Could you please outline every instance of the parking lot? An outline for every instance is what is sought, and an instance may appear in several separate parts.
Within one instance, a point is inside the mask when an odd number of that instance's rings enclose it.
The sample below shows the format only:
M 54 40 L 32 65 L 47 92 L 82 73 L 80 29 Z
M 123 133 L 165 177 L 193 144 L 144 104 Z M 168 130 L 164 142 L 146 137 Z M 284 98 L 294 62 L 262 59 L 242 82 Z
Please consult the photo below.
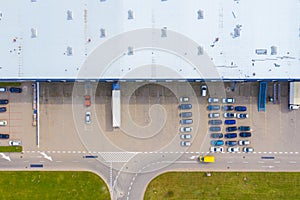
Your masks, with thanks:
M 83 138 L 88 138 L 93 141 L 92 148 L 96 151 L 140 151 L 144 152 L 157 151 L 180 152 L 184 151 L 195 152 L 210 152 L 212 138 L 209 130 L 210 126 L 220 126 L 221 130 L 216 132 L 224 134 L 222 139 L 225 144 L 227 140 L 241 140 L 240 131 L 235 131 L 238 137 L 230 139 L 224 139 L 227 126 L 251 126 L 251 137 L 247 138 L 250 142 L 255 152 L 294 152 L 299 151 L 297 143 L 300 137 L 297 133 L 299 126 L 296 122 L 300 117 L 299 111 L 289 111 L 287 106 L 288 96 L 287 83 L 281 83 L 281 104 L 267 103 L 266 112 L 257 112 L 257 99 L 259 87 L 259 83 L 237 83 L 233 92 L 231 83 L 208 83 L 207 97 L 201 96 L 201 83 L 193 83 L 185 85 L 187 83 L 170 82 L 172 83 L 156 84 L 121 83 L 121 128 L 112 128 L 111 99 L 111 83 L 92 83 L 87 87 L 86 83 L 81 83 L 74 89 L 74 83 L 41 83 L 40 92 L 40 150 L 83 150 L 90 148 L 83 142 Z M 23 92 L 19 94 L 0 93 L 2 99 L 9 99 L 8 109 L 7 113 L 1 113 L 1 119 L 8 119 L 8 126 L 2 128 L 3 132 L 8 132 L 11 139 L 21 139 L 25 150 L 37 149 L 35 129 L 32 125 L 32 94 L 31 83 L 22 83 Z M 243 112 L 229 111 L 233 113 L 247 113 L 249 117 L 245 119 L 229 118 L 227 120 L 236 120 L 236 125 L 225 125 L 225 118 L 222 109 L 223 105 L 243 106 L 247 107 L 247 111 Z M 189 97 L 188 102 L 182 102 L 193 105 L 191 109 L 180 110 L 180 97 Z M 91 95 L 91 106 L 86 108 L 84 97 L 87 93 Z M 84 117 L 86 111 L 91 111 L 91 123 L 86 125 Z M 222 98 L 233 98 L 235 102 L 231 104 L 221 104 Z M 207 110 L 207 105 L 219 105 L 221 110 L 213 111 Z M 222 125 L 209 125 L 208 120 L 222 120 Z M 192 124 L 180 125 L 181 119 L 193 119 Z M 218 98 L 220 103 L 208 103 L 208 97 Z M 182 112 L 191 112 L 192 117 L 181 117 Z M 209 113 L 220 113 L 218 118 L 209 118 Z M 181 127 L 191 127 L 191 132 L 181 132 Z M 272 84 L 269 83 L 268 95 L 272 95 Z M 190 141 L 190 146 L 183 146 L 181 141 Z M 7 145 L 8 140 L 1 140 L 1 145 Z M 189 134 L 188 138 L 183 138 L 182 134 Z M 222 145 L 226 153 L 227 145 Z M 241 145 L 238 152 L 242 152 Z M 221 93 L 217 92 L 223 88 Z
M 7 125 L 1 125 L 1 134 L 8 134 L 9 138 L 0 140 L 0 146 L 8 146 L 10 141 L 15 141 L 14 145 L 21 142 L 21 145 L 26 147 L 35 146 L 36 139 L 35 138 L 36 135 L 35 128 L 32 124 L 33 117 L 32 100 L 32 90 L 31 83 L 23 83 L 19 86 L 4 86 L 0 88 L 6 88 L 7 91 L 0 92 L 0 99 L 4 100 L 8 100 L 8 104 L 1 105 L 0 107 L 6 108 L 6 111 L 0 113 L 0 120 L 3 122 L 7 122 Z M 16 92 L 10 92 L 11 88 L 19 88 L 22 90 L 20 93 Z

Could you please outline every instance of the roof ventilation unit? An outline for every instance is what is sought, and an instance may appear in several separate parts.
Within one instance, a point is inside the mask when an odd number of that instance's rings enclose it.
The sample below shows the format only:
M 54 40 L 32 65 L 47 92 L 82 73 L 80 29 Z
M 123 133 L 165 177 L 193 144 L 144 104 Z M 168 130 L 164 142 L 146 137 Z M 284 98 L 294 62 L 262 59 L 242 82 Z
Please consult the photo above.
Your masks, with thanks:
M 106 37 L 106 30 L 102 28 L 100 30 L 100 38 L 102 38 Z
M 36 38 L 37 36 L 37 32 L 36 28 L 31 28 L 31 38 Z
M 130 55 L 133 55 L 133 47 L 128 47 L 128 53 L 126 54 Z
M 68 46 L 67 49 L 67 56 L 72 56 L 73 55 L 73 51 L 72 47 Z
M 241 36 L 240 35 L 240 33 L 242 25 L 238 25 L 240 24 L 236 25 L 235 29 L 234 27 L 234 32 L 232 36 L 234 38 Z
M 277 55 L 277 47 L 275 46 L 271 46 L 271 55 Z
M 198 19 L 203 19 L 204 17 L 204 15 L 203 10 L 198 10 L 197 13 L 198 15 L 197 19 L 200 20 Z
M 31 0 L 31 2 L 37 2 L 37 0 Z
M 199 46 L 198 49 L 198 55 L 203 55 L 204 52 L 203 47 Z
M 128 10 L 128 20 L 134 19 L 133 12 L 132 10 Z
M 67 20 L 73 20 L 73 15 L 72 11 L 68 10 L 67 13 Z
M 161 37 L 167 37 L 167 27 L 163 27 L 163 29 L 161 29 Z
M 266 55 L 267 53 L 267 49 L 256 49 L 255 52 L 257 55 Z

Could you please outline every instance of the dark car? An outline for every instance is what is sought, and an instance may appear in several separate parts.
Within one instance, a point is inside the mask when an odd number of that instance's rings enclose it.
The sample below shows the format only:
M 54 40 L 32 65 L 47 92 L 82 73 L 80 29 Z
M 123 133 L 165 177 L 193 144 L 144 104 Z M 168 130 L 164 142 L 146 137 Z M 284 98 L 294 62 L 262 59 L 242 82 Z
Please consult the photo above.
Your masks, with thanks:
M 250 126 L 240 126 L 238 127 L 239 131 L 250 131 L 251 130 Z
M 237 127 L 235 126 L 229 126 L 231 127 L 226 127 L 226 131 L 229 132 L 237 131 Z
M 223 140 L 212 140 L 211 143 L 212 146 L 222 146 L 224 144 Z
M 20 88 L 12 87 L 8 90 L 12 93 L 21 93 L 22 91 L 22 89 Z
M 225 145 L 226 144 L 228 146 L 236 146 L 237 145 L 237 141 L 226 141 Z
M 221 133 L 212 133 L 211 136 L 211 138 L 223 138 L 223 134 Z
M 225 124 L 230 125 L 236 124 L 236 120 L 225 120 Z
M 9 134 L 0 134 L 0 139 L 9 139 Z
M 226 133 L 225 136 L 225 138 L 236 138 L 237 136 L 237 134 L 235 133 Z
M 207 108 L 207 110 L 220 110 L 220 106 L 218 105 L 208 105 Z
M 213 132 L 217 132 L 221 131 L 221 127 L 217 126 L 211 126 L 209 129 L 209 131 Z
M 222 120 L 209 120 L 208 123 L 212 125 L 221 125 L 222 124 Z
M 6 107 L 0 107 L 0 114 L 2 112 L 6 112 L 7 111 Z
M 192 117 L 192 112 L 182 112 L 178 115 L 183 118 L 184 117 Z
M 237 111 L 242 111 L 240 112 L 247 111 L 247 107 L 243 106 L 236 106 L 235 109 Z
M 222 106 L 222 110 L 225 111 L 230 111 L 234 110 L 234 106 Z
M 180 124 L 184 125 L 185 124 L 192 124 L 193 122 L 193 120 L 191 119 L 182 119 L 181 121 L 180 119 Z
M 192 105 L 190 104 L 180 104 L 179 107 L 179 109 L 184 110 L 193 108 L 192 107 Z
M 249 132 L 240 132 L 239 136 L 242 137 L 251 137 L 251 133 Z
M 1 105 L 5 105 L 9 103 L 9 101 L 5 99 L 0 99 L 0 103 Z

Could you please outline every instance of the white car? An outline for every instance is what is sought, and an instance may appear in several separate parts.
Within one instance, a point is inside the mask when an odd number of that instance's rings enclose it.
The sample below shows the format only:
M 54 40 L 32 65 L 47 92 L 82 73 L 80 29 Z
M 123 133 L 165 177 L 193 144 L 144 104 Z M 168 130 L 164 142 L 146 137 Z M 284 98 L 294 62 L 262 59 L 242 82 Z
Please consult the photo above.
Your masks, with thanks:
M 91 122 L 91 112 L 86 112 L 85 115 L 85 122 L 86 124 L 90 124 Z
M 186 132 L 191 132 L 192 131 L 192 127 L 182 127 L 180 128 L 180 132 L 183 132 L 181 133 Z
M 249 117 L 248 114 L 237 114 L 236 117 L 240 119 L 244 119 Z
M 180 102 L 189 102 L 189 98 L 187 97 L 180 97 Z
M 182 147 L 187 147 L 191 145 L 191 142 L 189 141 L 181 141 L 181 143 L 180 143 Z
M 218 103 L 219 101 L 219 99 L 217 98 L 208 98 L 208 102 L 211 103 Z
M 21 146 L 21 141 L 9 141 L 9 145 L 12 146 Z
M 248 152 L 253 152 L 255 150 L 251 147 L 244 147 L 243 150 L 243 152 L 250 153 Z
M 190 134 L 181 134 L 180 137 L 182 139 L 191 139 L 192 137 L 192 135 Z
M 212 152 L 223 152 L 223 147 L 211 147 L 210 150 Z
M 241 140 L 237 143 L 241 146 L 249 145 L 250 143 L 250 141 L 248 140 Z
M 220 114 L 218 113 L 209 113 L 208 116 L 210 118 L 216 118 L 220 117 Z
M 235 113 L 224 113 L 224 117 L 227 118 L 234 118 L 238 115 Z
M 229 152 L 239 152 L 239 147 L 230 147 L 226 150 Z
M 229 104 L 233 104 L 234 103 L 234 99 L 232 98 L 223 98 L 222 101 L 225 105 L 226 103 Z
M 206 85 L 202 85 L 201 88 L 201 94 L 202 96 L 206 96 L 207 94 L 207 86 Z
M 8 124 L 6 120 L 0 120 L 0 126 L 6 126 Z

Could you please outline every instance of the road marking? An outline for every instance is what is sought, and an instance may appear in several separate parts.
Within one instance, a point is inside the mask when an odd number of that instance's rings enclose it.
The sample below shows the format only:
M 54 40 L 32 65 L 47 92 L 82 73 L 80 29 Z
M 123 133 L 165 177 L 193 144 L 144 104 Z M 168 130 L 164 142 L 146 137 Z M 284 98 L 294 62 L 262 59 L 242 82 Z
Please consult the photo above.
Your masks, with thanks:
M 258 163 L 265 163 L 262 161 L 258 161 Z
M 277 152 L 274 152 L 274 154 L 277 154 Z
M 290 152 L 290 154 L 293 154 L 293 152 Z
M 54 162 L 59 162 L 59 163 L 63 161 L 56 161 Z
M 26 160 L 27 161 L 22 161 L 25 162 L 30 162 Z
M 244 164 L 248 164 L 248 161 L 243 161 Z
M 274 163 L 280 163 L 280 161 L 274 161 Z
M 62 151 L 62 153 L 66 153 L 66 151 Z
M 300 152 L 295 152 L 295 154 L 298 154 Z
M 82 151 L 77 151 L 78 154 L 82 153 L 80 152 Z
M 274 166 L 263 166 L 261 167 L 268 168 L 274 168 Z
M 57 151 L 57 153 L 62 153 L 59 151 Z
M 261 152 L 258 152 L 258 154 L 261 154 Z
M 284 152 L 279 152 L 279 154 L 282 154 Z
M 231 161 L 227 161 L 228 164 L 234 163 Z
M 80 162 L 78 161 L 71 161 L 75 163 Z
M 288 152 L 283 152 L 286 154 L 288 154 Z
M 296 161 L 289 161 L 289 163 L 294 164 L 296 164 Z

